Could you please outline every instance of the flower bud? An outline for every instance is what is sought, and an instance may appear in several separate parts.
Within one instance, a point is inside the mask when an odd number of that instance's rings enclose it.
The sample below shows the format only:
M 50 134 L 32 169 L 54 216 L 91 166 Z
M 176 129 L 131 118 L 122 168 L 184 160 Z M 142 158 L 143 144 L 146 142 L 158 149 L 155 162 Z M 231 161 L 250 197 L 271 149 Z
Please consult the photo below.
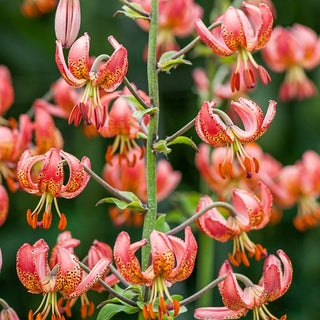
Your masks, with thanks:
M 63 48 L 69 48 L 73 43 L 77 37 L 79 32 L 81 20 L 80 4 L 79 0 L 60 0 L 56 11 L 55 22 L 55 31 L 57 40 L 61 41 Z

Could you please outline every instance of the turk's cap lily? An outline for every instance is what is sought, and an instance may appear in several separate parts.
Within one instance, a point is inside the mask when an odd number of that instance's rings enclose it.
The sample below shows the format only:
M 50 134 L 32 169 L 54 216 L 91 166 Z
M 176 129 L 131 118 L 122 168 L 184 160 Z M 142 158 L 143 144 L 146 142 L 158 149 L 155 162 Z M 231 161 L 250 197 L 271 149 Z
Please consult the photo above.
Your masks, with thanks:
M 266 115 L 264 117 L 262 110 L 254 101 L 240 97 L 238 101 L 231 101 L 231 107 L 238 115 L 242 121 L 245 129 L 242 129 L 233 123 L 229 116 L 219 110 L 216 114 L 213 109 L 216 105 L 215 99 L 211 102 L 205 101 L 202 106 L 200 111 L 197 116 L 195 126 L 199 137 L 205 142 L 215 147 L 224 146 L 235 141 L 235 136 L 241 143 L 252 142 L 262 136 L 269 127 L 275 115 L 276 109 L 276 101 L 270 101 Z
M 108 58 L 104 56 L 96 59 L 98 66 L 93 62 L 94 70 L 90 70 L 90 60 L 89 56 L 90 40 L 90 36 L 86 33 L 76 40 L 70 48 L 68 56 L 68 68 L 63 55 L 61 40 L 56 42 L 56 62 L 62 76 L 69 85 L 76 87 L 81 87 L 89 81 L 92 81 L 93 86 L 99 86 L 109 92 L 115 90 L 121 83 L 126 73 L 128 65 L 127 58 L 127 50 L 121 45 L 117 41 L 114 37 L 110 36 L 108 40 L 115 50 L 106 63 L 100 58 Z
M 127 281 L 133 284 L 146 285 L 151 285 L 154 278 L 160 275 L 169 283 L 185 280 L 191 273 L 194 266 L 197 249 L 197 244 L 190 228 L 188 226 L 185 230 L 185 241 L 173 236 L 162 233 L 155 230 L 151 232 L 150 239 L 152 260 L 152 264 L 146 271 L 142 271 L 140 264 L 135 254 L 138 249 L 147 244 L 146 238 L 130 245 L 130 236 L 125 232 L 121 232 L 117 238 L 114 249 L 114 259 L 120 273 Z
M 1 116 L 10 108 L 13 103 L 14 99 L 14 90 L 12 85 L 10 72 L 8 68 L 4 65 L 0 65 L 0 94 L 1 98 L 0 103 L 0 116 Z
M 249 310 L 253 310 L 256 319 L 271 319 L 276 319 L 266 307 L 266 304 L 275 300 L 283 295 L 287 291 L 291 284 L 293 271 L 291 262 L 287 255 L 281 250 L 277 250 L 279 258 L 274 255 L 269 255 L 264 264 L 263 275 L 258 285 L 246 283 L 244 290 L 240 287 L 228 261 L 225 261 L 220 270 L 219 276 L 226 275 L 226 279 L 219 284 L 219 288 L 225 307 L 213 307 L 199 308 L 195 310 L 195 318 L 200 319 L 214 320 L 231 319 L 237 319 L 247 314 Z M 286 319 L 285 315 L 280 319 Z M 280 265 L 283 264 L 283 269 Z

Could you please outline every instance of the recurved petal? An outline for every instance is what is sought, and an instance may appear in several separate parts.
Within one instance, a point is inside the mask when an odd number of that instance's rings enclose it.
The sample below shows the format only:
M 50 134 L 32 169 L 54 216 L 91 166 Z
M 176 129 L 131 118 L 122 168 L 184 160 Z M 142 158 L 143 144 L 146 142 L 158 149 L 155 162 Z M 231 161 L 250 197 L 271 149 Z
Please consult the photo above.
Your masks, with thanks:
M 38 183 L 40 193 L 46 192 L 50 193 L 53 197 L 58 196 L 61 189 L 63 183 L 64 175 L 62 159 L 58 149 L 52 147 L 46 154 L 40 171 Z
M 64 80 L 70 85 L 74 87 L 81 87 L 87 82 L 87 78 L 79 78 L 74 75 L 73 74 L 68 68 L 66 64 L 63 52 L 61 41 L 56 40 L 56 49 L 55 58 L 57 66 Z
M 234 310 L 231 310 L 225 307 L 206 307 L 204 308 L 200 308 L 196 309 L 194 313 L 194 317 L 197 319 L 213 320 L 234 319 L 238 319 L 246 315 L 248 311 L 248 309 L 246 308 L 242 308 Z
M 221 30 L 224 41 L 227 46 L 232 52 L 237 51 L 241 47 L 246 47 L 247 43 L 245 33 L 243 22 L 248 19 L 244 16 L 241 20 L 242 11 L 234 8 L 230 6 L 222 16 L 222 21 Z M 249 24 L 247 23 L 246 27 L 249 27 Z
M 204 24 L 201 19 L 200 20 L 199 18 L 195 20 L 195 27 L 198 34 L 201 39 L 205 44 L 209 46 L 214 53 L 220 56 L 228 56 L 234 53 L 234 51 L 229 48 L 225 43 L 221 34 L 221 26 L 219 26 L 211 33 L 208 29 Z M 219 17 L 218 19 L 215 21 L 219 21 Z
M 69 174 L 69 179 L 65 186 L 63 185 L 59 194 L 59 197 L 68 198 L 66 199 L 74 198 L 82 192 L 86 186 L 90 178 L 89 174 L 83 169 L 82 163 L 88 167 L 91 168 L 90 160 L 86 157 L 83 157 L 81 163 L 77 158 L 70 154 L 61 150 L 60 151 L 61 156 L 67 161 L 69 168 L 70 173 Z
M 202 140 L 207 143 L 215 147 L 225 146 L 227 143 L 232 142 L 232 138 L 228 134 L 226 130 L 227 128 L 225 124 L 218 115 L 212 112 L 212 108 L 216 105 L 216 101 L 214 99 L 211 103 L 207 101 L 204 102 L 196 118 L 195 127 L 197 133 Z
M 98 78 L 94 81 L 94 85 L 99 85 L 108 92 L 111 92 L 117 89 L 117 88 L 122 82 L 127 72 L 128 67 L 127 50 L 121 45 L 117 41 L 114 37 L 110 36 L 108 39 L 111 44 L 115 50 L 107 62 L 99 65 L 98 72 Z
M 136 242 L 130 245 L 130 239 L 129 234 L 123 231 L 118 236 L 115 243 L 114 250 L 114 260 L 121 275 L 129 282 L 133 284 L 142 285 L 149 283 L 152 279 L 147 278 L 143 273 L 139 262 L 137 258 L 134 254 L 140 247 L 146 245 L 147 241 L 146 239 Z
M 220 288 L 219 287 L 222 298 L 224 304 L 228 309 L 237 310 L 244 308 L 246 308 L 246 305 L 243 299 L 244 299 L 244 293 L 242 289 L 239 285 L 232 271 L 228 271 L 225 279 L 222 286 Z
M 277 103 L 275 101 L 271 100 L 270 100 L 267 112 L 264 118 L 257 137 L 255 138 L 261 137 L 266 131 L 269 127 L 275 116 L 276 112 L 276 107 Z
M 77 287 L 69 296 L 71 298 L 79 297 L 80 296 L 86 292 L 91 288 L 92 288 L 104 274 L 107 268 L 110 264 L 111 260 L 107 258 L 102 258 L 97 262 L 88 275 L 83 278 L 81 282 Z
M 30 150 L 26 150 L 21 156 L 18 163 L 17 168 L 17 178 L 19 182 L 22 189 L 27 192 L 33 194 L 39 193 L 39 191 L 38 184 L 33 181 L 31 176 L 31 172 L 32 168 L 36 163 L 44 160 L 46 156 L 44 155 L 35 156 L 31 157 L 31 152 Z
M 153 271 L 156 276 L 160 274 L 165 278 L 169 277 L 174 267 L 175 263 L 175 257 L 171 243 L 167 234 L 154 230 L 150 233 L 150 241 L 152 258 L 153 266 Z
M 32 246 L 30 244 L 26 243 L 18 250 L 16 260 L 16 266 L 17 272 L 19 279 L 24 286 L 29 290 L 29 292 L 37 294 L 43 292 L 43 287 L 41 281 L 49 272 L 47 261 L 48 252 L 49 248 L 46 242 L 42 238 Z
M 265 3 L 260 3 L 259 7 L 243 2 L 243 6 L 250 20 L 253 21 L 254 37 L 248 41 L 247 46 L 248 51 L 251 51 L 263 48 L 267 44 L 270 39 L 272 31 L 273 23 L 273 18 L 272 13 L 269 7 Z
M 292 264 L 289 258 L 282 250 L 278 250 L 277 253 L 280 259 L 280 261 L 275 255 L 271 255 L 265 260 L 264 267 L 263 278 L 261 281 L 263 284 L 265 301 L 272 301 L 278 298 L 284 294 L 289 288 L 291 284 L 292 280 L 292 275 L 293 271 Z M 282 272 L 281 261 L 283 265 L 283 270 Z
M 58 269 L 57 273 L 55 286 L 54 290 L 59 291 L 62 295 L 67 297 L 74 292 L 80 283 L 82 279 L 82 270 L 77 262 L 78 258 L 75 255 L 65 248 L 61 247 L 57 247 L 57 256 L 58 264 L 57 262 Z
M 174 236 L 168 236 L 172 246 L 172 249 L 175 255 L 176 259 L 176 267 L 172 271 L 167 280 L 172 283 L 183 280 L 189 277 L 193 270 L 195 263 L 197 252 L 198 246 L 197 248 L 197 243 L 193 235 L 190 227 L 186 227 L 185 232 L 185 241 L 181 240 L 181 239 Z
M 231 101 L 231 105 L 233 109 L 237 112 L 242 121 L 244 126 L 244 130 L 237 126 L 233 126 L 232 129 L 242 143 L 251 142 L 255 140 L 259 132 L 261 126 L 263 122 L 263 113 L 261 109 L 254 101 L 247 99 L 243 98 L 239 98 L 239 102 Z

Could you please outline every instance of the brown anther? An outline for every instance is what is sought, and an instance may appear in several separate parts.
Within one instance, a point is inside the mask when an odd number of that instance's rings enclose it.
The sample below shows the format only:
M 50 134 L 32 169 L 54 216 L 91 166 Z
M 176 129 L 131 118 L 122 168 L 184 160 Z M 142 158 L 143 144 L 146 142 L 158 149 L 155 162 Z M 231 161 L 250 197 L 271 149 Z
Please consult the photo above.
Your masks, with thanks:
M 51 224 L 52 218 L 52 214 L 45 212 L 44 212 L 42 221 L 43 223 L 43 228 L 45 229 L 49 229 L 49 228 Z
M 37 225 L 38 218 L 38 214 L 36 213 L 34 213 L 32 217 L 32 220 L 31 225 L 33 229 L 36 229 Z
M 255 166 L 255 173 L 258 173 L 260 169 L 260 164 L 257 158 L 254 157 L 252 158 Z
M 143 145 L 140 149 L 140 157 L 139 158 L 140 160 L 144 157 L 145 153 L 145 148 Z
M 8 187 L 11 192 L 16 192 L 18 188 L 16 185 L 15 181 L 11 178 L 9 176 L 6 180 L 7 184 Z
M 31 227 L 32 225 L 32 216 L 31 211 L 32 210 L 28 209 L 26 215 L 27 222 Z
M 179 314 L 180 308 L 180 304 L 178 300 L 173 300 L 174 310 L 174 317 L 175 317 Z
M 81 318 L 84 319 L 87 317 L 87 304 L 82 304 L 80 308 Z
M 31 310 L 29 310 L 28 316 L 28 320 L 33 320 L 33 311 Z
M 233 254 L 232 256 L 229 252 L 228 257 L 229 261 L 235 266 L 238 267 L 239 265 L 239 264 L 235 259 L 233 256 Z
M 162 296 L 160 297 L 159 298 L 159 306 L 162 312 L 164 313 L 168 310 L 167 309 L 164 297 Z
M 67 224 L 67 220 L 66 219 L 65 214 L 62 213 L 60 219 L 58 226 L 58 229 L 62 231 L 64 230 Z
M 163 313 L 160 306 L 158 306 L 158 320 L 162 320 L 163 318 Z
M 110 144 L 107 149 L 107 151 L 105 155 L 105 159 L 107 163 L 111 166 L 112 166 L 112 161 L 113 155 L 111 151 L 112 151 L 112 147 Z
M 218 172 L 222 179 L 225 179 L 226 177 L 223 172 L 222 163 L 219 163 L 218 166 Z
M 151 318 L 151 319 L 155 320 L 156 318 L 156 316 L 153 310 L 153 307 L 151 303 L 149 303 L 148 306 L 148 312 Z
M 36 317 L 36 320 L 42 320 L 42 316 L 39 312 Z
M 246 177 L 249 179 L 252 177 L 251 164 L 250 159 L 247 157 L 245 157 L 244 161 L 244 165 L 247 175 Z
M 232 180 L 234 177 L 233 171 L 233 167 L 231 162 L 229 162 L 226 164 L 229 175 Z
M 118 165 L 121 166 L 121 163 L 123 156 L 120 152 L 118 155 Z
M 71 319 L 72 315 L 70 303 L 70 300 L 67 300 L 65 308 L 65 312 L 67 316 L 68 317 L 70 317 Z
M 149 318 L 149 314 L 148 313 L 147 306 L 145 305 L 143 305 L 143 309 L 142 312 L 143 310 L 143 315 L 146 320 L 150 319 Z
M 95 306 L 93 302 L 91 300 L 89 303 L 87 314 L 88 317 L 91 317 L 94 312 L 95 308 Z
M 242 252 L 242 261 L 244 265 L 248 267 L 249 266 L 250 266 L 248 259 L 245 253 L 246 252 Z
M 242 255 L 240 250 L 238 250 L 240 249 L 236 250 L 236 261 L 240 264 L 242 260 Z
M 240 77 L 238 72 L 236 72 L 232 74 L 231 81 L 231 89 L 233 93 L 235 90 L 239 91 L 240 89 Z

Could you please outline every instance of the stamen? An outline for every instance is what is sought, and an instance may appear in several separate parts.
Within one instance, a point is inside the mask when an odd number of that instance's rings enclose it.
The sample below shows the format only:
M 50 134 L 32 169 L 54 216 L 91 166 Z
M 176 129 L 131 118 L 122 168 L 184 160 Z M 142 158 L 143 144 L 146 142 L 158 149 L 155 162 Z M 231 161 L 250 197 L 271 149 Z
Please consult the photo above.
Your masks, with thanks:
M 246 176 L 249 180 L 252 176 L 251 169 L 251 163 L 249 158 L 247 157 L 245 157 L 244 162 L 245 172 L 246 170 L 247 176 Z
M 146 320 L 150 319 L 149 318 L 149 315 L 147 310 L 147 306 L 145 305 L 143 305 L 143 315 Z
M 43 228 L 45 229 L 49 229 L 50 226 L 52 221 L 52 214 L 50 213 L 44 212 L 42 221 L 43 223 Z
M 31 310 L 29 310 L 28 316 L 28 320 L 33 320 L 33 311 Z
M 229 175 L 232 180 L 234 178 L 233 167 L 231 162 L 229 162 L 226 164 Z
M 36 229 L 37 225 L 38 218 L 38 214 L 36 213 L 34 213 L 32 217 L 32 220 L 31 225 L 33 229 Z
M 260 168 L 260 164 L 257 158 L 254 157 L 252 158 L 255 165 L 255 173 L 258 173 Z
M 242 259 L 241 251 L 238 249 L 236 252 L 236 259 L 239 264 L 240 264 L 242 260 L 241 257 Z
M 231 254 L 230 252 L 228 255 L 229 262 L 230 261 L 234 266 L 238 267 L 240 265 Z
M 180 305 L 179 301 L 174 299 L 173 301 L 174 309 L 174 317 L 176 317 L 179 313 L 180 309 Z
M 159 298 L 159 306 L 162 312 L 164 313 L 168 310 L 167 309 L 164 297 L 162 296 L 160 297 Z
M 87 317 L 91 317 L 94 311 L 95 307 L 93 302 L 91 300 L 89 303 L 87 315 L 89 316 Z
M 60 219 L 58 226 L 58 229 L 62 231 L 66 228 L 67 222 L 67 218 L 66 220 L 65 214 L 62 213 Z
M 31 211 L 32 210 L 28 209 L 26 215 L 27 222 L 30 226 L 34 225 L 32 223 L 32 216 Z
M 87 306 L 86 304 L 82 304 L 80 308 L 81 318 L 84 319 L 87 317 Z
M 237 91 L 235 90 L 239 91 L 240 89 L 240 76 L 238 72 L 234 72 L 232 75 L 231 80 L 231 88 L 232 92 Z
M 244 265 L 248 267 L 250 265 L 247 257 L 244 251 L 242 253 L 242 261 Z
M 163 313 L 160 306 L 158 306 L 158 320 L 162 320 L 163 318 Z
M 153 310 L 153 307 L 151 303 L 149 303 L 148 306 L 148 311 L 151 318 L 151 319 L 155 320 L 156 318 L 156 316 Z
M 222 163 L 219 163 L 218 166 L 218 172 L 221 178 L 223 179 L 227 178 L 226 177 L 223 172 L 222 167 Z

